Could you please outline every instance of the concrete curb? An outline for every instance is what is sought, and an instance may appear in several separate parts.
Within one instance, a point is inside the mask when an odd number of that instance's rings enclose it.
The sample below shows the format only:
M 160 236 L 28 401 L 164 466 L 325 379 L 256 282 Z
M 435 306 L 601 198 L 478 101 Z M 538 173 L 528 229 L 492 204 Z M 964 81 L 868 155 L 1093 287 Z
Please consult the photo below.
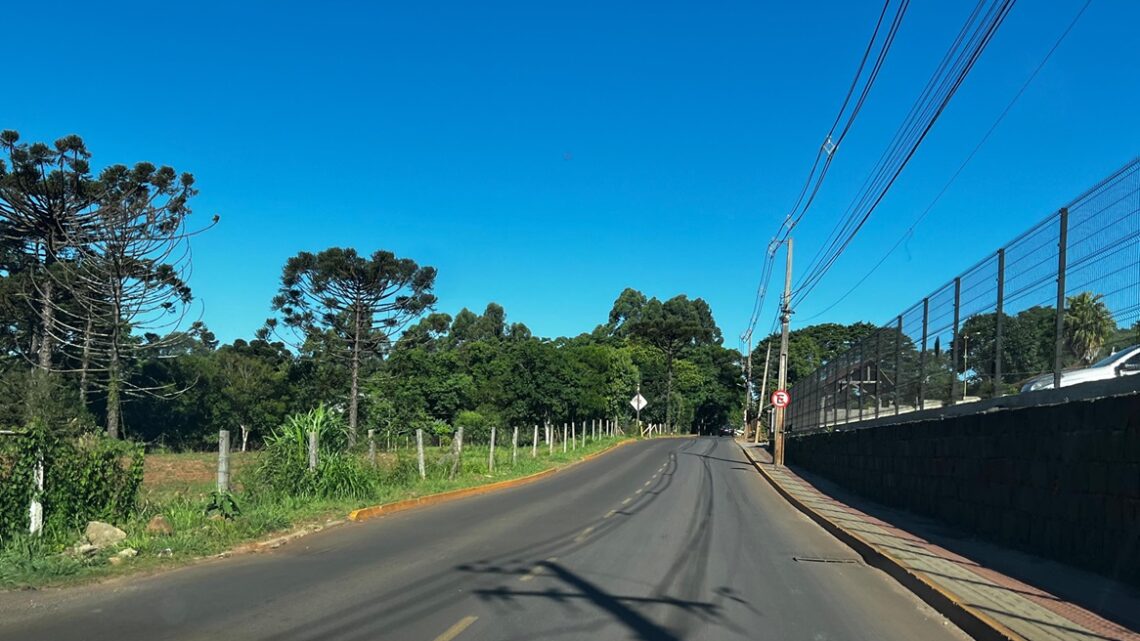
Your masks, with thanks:
M 754 459 L 748 449 L 738 442 L 743 452 L 757 470 L 784 499 L 842 542 L 860 554 L 868 565 L 882 570 L 972 637 L 981 641 L 1027 641 L 1024 637 L 1014 632 L 985 613 L 967 604 L 957 595 L 944 589 L 920 573 L 916 573 L 888 553 L 865 540 L 859 535 L 844 528 L 799 500 L 764 469 L 764 465 Z
M 353 510 L 347 517 L 349 521 L 360 522 L 381 516 L 419 507 L 424 507 L 449 502 L 471 496 L 479 495 L 528 484 L 545 477 L 570 468 L 637 440 L 630 438 L 618 442 L 607 448 L 561 466 L 555 467 L 522 477 L 454 490 Z

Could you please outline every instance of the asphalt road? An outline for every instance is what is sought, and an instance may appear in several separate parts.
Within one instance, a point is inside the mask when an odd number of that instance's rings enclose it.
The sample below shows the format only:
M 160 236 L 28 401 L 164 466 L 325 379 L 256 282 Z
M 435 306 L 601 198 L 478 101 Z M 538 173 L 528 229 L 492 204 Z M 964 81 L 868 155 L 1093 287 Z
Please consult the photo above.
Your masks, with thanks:
M 850 639 L 965 639 L 961 632 L 787 504 L 761 478 L 730 439 L 705 437 L 637 442 L 528 486 L 335 528 L 297 541 L 270 553 L 235 557 L 153 576 L 65 590 L 0 594 L 0 639 L 118 641 L 265 639 L 297 641 L 318 639 L 428 641 L 566 639 L 613 640 Z

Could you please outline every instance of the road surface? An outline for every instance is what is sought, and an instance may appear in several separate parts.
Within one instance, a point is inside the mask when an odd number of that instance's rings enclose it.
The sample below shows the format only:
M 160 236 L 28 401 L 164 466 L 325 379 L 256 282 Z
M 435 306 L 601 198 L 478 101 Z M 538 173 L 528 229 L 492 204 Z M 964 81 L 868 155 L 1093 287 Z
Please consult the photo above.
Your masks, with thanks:
M 656 439 L 632 444 L 528 486 L 335 528 L 294 542 L 274 552 L 215 561 L 159 575 L 59 591 L 0 594 L 0 639 L 154 641 L 162 639 L 223 641 L 228 639 L 453 641 L 611 639 L 671 640 L 791 639 L 964 640 L 958 630 L 791 507 L 768 486 L 729 438 Z

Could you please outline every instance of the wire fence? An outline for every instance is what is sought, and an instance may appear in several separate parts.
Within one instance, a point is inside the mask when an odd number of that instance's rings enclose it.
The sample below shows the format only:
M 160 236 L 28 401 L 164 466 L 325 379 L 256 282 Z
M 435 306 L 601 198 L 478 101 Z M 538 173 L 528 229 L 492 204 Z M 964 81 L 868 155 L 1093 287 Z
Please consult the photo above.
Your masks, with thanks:
M 847 350 L 798 381 L 792 388 L 786 430 L 791 434 L 827 430 L 870 419 L 1140 372 L 1140 353 L 1134 357 L 1126 348 L 1140 343 L 1140 157 L 892 319 L 849 346 Z

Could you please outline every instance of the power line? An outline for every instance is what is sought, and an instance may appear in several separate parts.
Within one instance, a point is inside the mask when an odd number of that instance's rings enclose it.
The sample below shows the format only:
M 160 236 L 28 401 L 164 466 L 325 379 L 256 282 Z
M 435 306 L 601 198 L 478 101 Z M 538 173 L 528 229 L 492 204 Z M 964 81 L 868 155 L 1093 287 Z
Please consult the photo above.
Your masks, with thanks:
M 887 0 L 884 5 L 855 75 L 833 124 L 816 155 L 812 168 L 796 202 L 782 224 L 776 235 L 782 243 L 810 208 L 823 183 L 835 155 L 863 107 L 880 72 L 896 36 L 909 4 L 909 0 L 902 0 L 897 6 L 887 33 L 880 43 L 874 64 L 864 80 L 860 94 L 844 123 L 842 129 L 837 136 L 836 131 L 862 77 L 868 59 L 876 43 L 891 1 Z M 810 188 L 810 196 L 803 200 Z M 823 167 L 818 166 L 823 158 Z
M 865 187 L 851 204 L 836 233 L 816 255 L 793 295 L 797 304 L 813 290 L 842 254 L 884 198 L 964 81 L 1012 8 L 1015 0 L 998 0 L 982 11 L 989 0 L 980 0 L 939 65 L 865 183 Z
M 1093 0 L 1087 0 L 1082 6 L 1039 63 L 1025 81 L 991 126 L 926 208 L 916 218 L 892 246 L 866 274 L 841 296 L 819 312 L 805 319 L 805 321 L 813 320 L 827 313 L 853 293 L 876 271 L 911 234 L 937 204 L 963 171 L 989 139 L 1064 41 L 1088 8 Z
M 880 39 L 880 34 L 886 21 L 893 0 L 885 0 L 871 35 L 849 87 L 827 135 L 817 152 L 804 184 L 793 206 L 783 220 L 769 244 L 757 291 L 745 336 L 751 336 L 762 311 L 774 263 L 776 251 L 808 210 L 817 195 L 840 144 L 850 130 L 863 107 L 887 56 L 909 5 L 909 0 L 900 0 L 896 6 L 885 36 Z M 871 68 L 865 76 L 864 72 L 878 45 Z M 849 111 L 853 97 L 856 101 Z

